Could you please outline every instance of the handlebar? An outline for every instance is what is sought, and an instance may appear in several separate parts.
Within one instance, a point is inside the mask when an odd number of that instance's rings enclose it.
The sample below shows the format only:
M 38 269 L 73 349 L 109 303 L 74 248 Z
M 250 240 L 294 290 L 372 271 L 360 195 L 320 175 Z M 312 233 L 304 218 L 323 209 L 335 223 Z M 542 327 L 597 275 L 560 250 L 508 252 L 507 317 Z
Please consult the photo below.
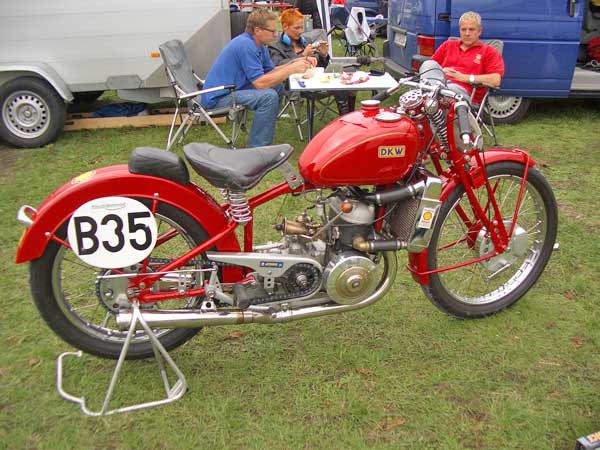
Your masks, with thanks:
M 459 130 L 460 136 L 464 144 L 466 145 L 470 144 L 471 140 L 472 128 L 470 123 L 468 114 L 469 112 L 469 104 L 465 101 L 460 101 L 455 103 L 454 107 L 458 120 Z
M 406 86 L 416 88 L 422 91 L 427 91 L 431 92 L 438 91 L 439 95 L 453 99 L 458 99 L 462 100 L 463 96 L 451 90 L 444 88 L 440 88 L 439 84 L 434 85 L 420 81 L 412 81 L 412 77 L 408 77 L 406 78 L 402 78 L 398 80 L 398 84 L 372 97 L 373 100 L 383 101 L 398 91 L 401 87 Z

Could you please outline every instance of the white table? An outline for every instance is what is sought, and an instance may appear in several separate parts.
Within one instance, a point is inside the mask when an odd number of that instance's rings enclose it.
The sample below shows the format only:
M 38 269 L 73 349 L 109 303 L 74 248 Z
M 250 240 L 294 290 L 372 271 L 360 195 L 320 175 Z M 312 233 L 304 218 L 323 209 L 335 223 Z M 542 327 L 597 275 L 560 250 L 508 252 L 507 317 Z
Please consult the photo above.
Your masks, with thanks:
M 331 73 L 325 72 L 308 79 L 304 79 L 299 75 L 296 74 L 289 77 L 290 91 L 301 93 L 306 98 L 307 104 L 308 140 L 312 139 L 313 133 L 314 109 L 315 97 L 310 95 L 310 93 L 320 92 L 345 91 L 378 91 L 388 89 L 397 85 L 397 81 L 388 73 L 378 76 L 370 75 L 368 80 L 364 82 L 355 84 L 343 84 L 338 77 L 333 77 Z

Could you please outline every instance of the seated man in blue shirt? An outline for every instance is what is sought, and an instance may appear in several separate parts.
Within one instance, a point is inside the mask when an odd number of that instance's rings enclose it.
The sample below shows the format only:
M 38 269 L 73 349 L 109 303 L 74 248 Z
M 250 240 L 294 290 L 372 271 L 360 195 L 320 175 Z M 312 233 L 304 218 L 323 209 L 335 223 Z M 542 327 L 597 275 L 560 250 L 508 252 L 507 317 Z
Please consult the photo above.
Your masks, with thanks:
M 277 36 L 276 23 L 277 16 L 273 12 L 259 8 L 249 15 L 245 32 L 235 38 L 222 50 L 207 75 L 203 89 L 224 85 L 235 85 L 235 102 L 241 104 L 254 111 L 254 117 L 248 140 L 248 147 L 257 147 L 272 144 L 280 101 L 283 91 L 281 83 L 294 73 L 302 73 L 317 63 L 313 58 L 300 58 L 283 65 L 275 67 L 270 57 L 267 45 L 273 42 Z M 216 92 L 202 95 L 202 105 L 209 109 L 230 106 L 232 103 L 232 96 L 226 89 Z

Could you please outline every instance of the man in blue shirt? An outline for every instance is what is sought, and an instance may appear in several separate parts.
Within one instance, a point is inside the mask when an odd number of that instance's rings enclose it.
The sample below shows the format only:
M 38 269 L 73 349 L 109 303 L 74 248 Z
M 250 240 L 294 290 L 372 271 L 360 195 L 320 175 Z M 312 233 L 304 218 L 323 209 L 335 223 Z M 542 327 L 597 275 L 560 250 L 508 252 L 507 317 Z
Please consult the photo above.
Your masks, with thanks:
M 270 57 L 267 46 L 277 38 L 276 21 L 277 17 L 273 12 L 258 8 L 249 15 L 245 32 L 235 38 L 222 50 L 207 75 L 203 89 L 224 85 L 235 85 L 235 101 L 254 111 L 254 117 L 248 140 L 248 147 L 256 147 L 272 144 L 281 95 L 283 91 L 281 83 L 294 73 L 302 73 L 315 64 L 314 58 L 299 58 L 287 64 L 275 67 Z M 231 106 L 233 99 L 226 89 L 201 96 L 203 106 L 210 109 Z

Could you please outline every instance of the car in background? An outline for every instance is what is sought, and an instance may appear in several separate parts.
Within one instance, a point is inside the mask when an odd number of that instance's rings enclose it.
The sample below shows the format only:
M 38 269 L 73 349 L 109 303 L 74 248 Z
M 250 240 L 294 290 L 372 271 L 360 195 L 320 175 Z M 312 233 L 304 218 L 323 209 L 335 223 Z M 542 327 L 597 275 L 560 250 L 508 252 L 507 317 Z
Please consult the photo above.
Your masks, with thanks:
M 438 47 L 449 38 L 459 36 L 458 20 L 465 11 L 476 11 L 482 16 L 483 24 L 482 40 L 497 39 L 503 42 L 503 57 L 506 67 L 500 90 L 490 97 L 490 108 L 496 123 L 513 123 L 519 121 L 525 114 L 532 98 L 600 98 L 600 71 L 590 56 L 592 47 L 600 35 L 600 5 L 598 0 L 547 0 L 543 2 L 533 2 L 529 0 L 513 0 L 509 2 L 499 2 L 495 0 L 390 0 L 389 13 L 388 40 L 384 43 L 385 69 L 398 76 L 417 69 L 420 63 L 431 56 Z

